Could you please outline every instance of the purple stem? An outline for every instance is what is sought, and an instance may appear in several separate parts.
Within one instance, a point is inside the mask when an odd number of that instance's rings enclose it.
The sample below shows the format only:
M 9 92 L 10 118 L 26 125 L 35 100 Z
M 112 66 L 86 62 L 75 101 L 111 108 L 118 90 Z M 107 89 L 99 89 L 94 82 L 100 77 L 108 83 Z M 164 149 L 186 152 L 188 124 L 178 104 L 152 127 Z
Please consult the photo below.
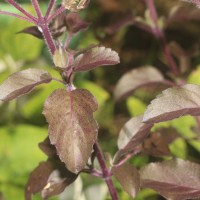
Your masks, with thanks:
M 50 22 L 56 17 L 60 14 L 65 11 L 65 7 L 63 6 L 62 6 L 58 8 L 53 14 L 48 17 L 47 22 L 48 24 Z
M 72 33 L 70 32 L 68 32 L 66 40 L 64 46 L 64 47 L 66 50 L 70 42 L 72 35 Z
M 168 48 L 166 43 L 164 34 L 162 29 L 159 28 L 158 24 L 158 20 L 157 13 L 155 8 L 154 1 L 152 0 L 145 0 L 147 6 L 150 12 L 151 17 L 154 24 L 154 27 L 152 27 L 153 32 L 155 36 L 160 42 L 163 53 L 164 53 L 167 60 L 171 69 L 175 76 L 178 76 L 179 74 L 178 69 L 177 71 L 177 66 Z
M 43 23 L 39 24 L 40 29 L 41 28 L 43 36 L 45 40 L 46 44 L 48 47 L 50 51 L 51 55 L 53 55 L 56 49 L 56 47 L 51 33 L 47 24 L 46 23 L 42 24 Z
M 47 10 L 45 16 L 45 17 L 47 20 L 49 16 L 55 3 L 55 0 L 50 0 Z
M 26 16 L 36 24 L 37 22 L 37 18 L 36 18 L 30 14 L 26 11 L 13 0 L 7 0 L 7 2 L 13 6 L 23 14 Z
M 38 0 L 31 0 L 33 6 L 38 17 L 38 19 L 42 19 L 43 16 L 39 5 L 38 2 Z
M 96 153 L 97 158 L 99 163 L 102 170 L 103 176 L 108 187 L 110 194 L 112 198 L 112 200 L 118 200 L 118 198 L 116 190 L 114 187 L 111 177 L 111 174 L 107 168 L 104 160 L 103 155 L 98 144 L 96 142 L 94 145 L 94 150 Z
M 10 16 L 17 17 L 15 18 L 21 19 L 27 21 L 31 23 L 34 23 L 35 25 L 35 21 L 31 20 L 33 19 L 27 18 L 25 17 L 17 14 L 5 11 L 0 11 L 0 14 Z

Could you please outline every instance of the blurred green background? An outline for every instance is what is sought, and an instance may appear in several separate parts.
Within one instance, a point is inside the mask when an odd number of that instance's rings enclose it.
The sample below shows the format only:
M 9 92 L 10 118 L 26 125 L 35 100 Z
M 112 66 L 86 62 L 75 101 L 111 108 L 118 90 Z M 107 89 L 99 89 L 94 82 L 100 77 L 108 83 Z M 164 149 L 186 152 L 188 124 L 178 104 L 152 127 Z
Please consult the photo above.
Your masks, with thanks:
M 121 64 L 116 66 L 100 68 L 95 69 L 91 72 L 76 74 L 75 79 L 75 85 L 80 88 L 85 88 L 91 91 L 98 101 L 99 105 L 99 110 L 94 114 L 100 126 L 99 137 L 100 142 L 104 151 L 110 152 L 113 156 L 117 149 L 116 141 L 120 129 L 127 120 L 132 116 L 136 116 L 143 113 L 150 100 L 154 98 L 156 94 L 148 94 L 144 93 L 131 96 L 124 101 L 116 104 L 113 98 L 113 89 L 118 79 L 127 71 L 139 66 L 147 64 L 155 64 L 165 75 L 168 73 L 165 67 L 158 58 L 161 54 L 158 45 L 153 37 L 145 33 L 133 26 L 124 27 L 112 35 L 105 35 L 104 28 L 108 25 L 118 20 L 121 15 L 125 15 L 130 9 L 131 5 L 131 11 L 139 15 L 144 12 L 143 6 L 136 0 L 129 0 L 120 7 L 123 1 L 108 1 L 98 0 L 92 2 L 88 9 L 80 14 L 92 23 L 91 28 L 78 34 L 73 38 L 69 46 L 74 49 L 87 47 L 90 44 L 97 44 L 101 43 L 118 51 L 121 58 Z M 53 81 L 51 84 L 38 86 L 32 93 L 7 103 L 0 103 L 0 200 L 24 200 L 24 187 L 28 179 L 30 172 L 37 166 L 39 162 L 46 160 L 46 156 L 42 153 L 38 147 L 38 143 L 44 140 L 47 135 L 47 125 L 42 114 L 43 103 L 53 90 L 63 86 L 59 83 Z M 53 69 L 53 65 L 48 50 L 45 46 L 43 41 L 26 34 L 17 34 L 17 32 L 30 25 L 29 23 L 6 16 L 0 16 L 0 83 L 4 80 L 11 74 L 17 71 L 32 67 L 48 70 L 55 77 L 60 78 L 59 74 Z M 155 130 L 161 127 L 172 127 L 179 133 L 179 137 L 170 144 L 170 151 L 174 156 L 195 161 L 199 163 L 200 142 L 197 138 L 199 131 L 196 126 L 196 122 L 193 117 L 187 116 L 168 122 L 159 124 L 155 127 Z M 65 200 L 93 200 L 97 190 L 99 194 L 99 200 L 108 199 L 107 190 L 105 184 L 97 179 L 84 175 L 63 194 L 58 198 Z M 193 27 L 185 31 L 185 35 L 181 36 L 179 32 L 174 32 L 167 35 L 169 40 L 175 40 L 179 34 L 180 43 L 188 49 L 195 42 L 199 45 L 198 24 L 194 23 Z M 187 82 L 200 84 L 200 74 L 199 57 L 197 56 L 191 62 L 191 67 L 188 73 L 184 75 Z M 129 161 L 139 168 L 140 167 L 151 161 L 158 161 L 162 159 L 143 154 L 135 157 Z M 135 200 L 141 200 L 162 199 L 154 191 L 147 189 L 142 189 Z M 169 1 L 163 5 L 160 1 L 156 1 L 160 15 L 166 16 L 172 7 L 179 4 L 179 1 Z M 121 200 L 127 200 L 131 198 L 122 190 L 120 185 L 115 183 Z M 18 0 L 19 4 L 34 14 L 29 1 Z M 2 10 L 19 13 L 4 2 L 0 2 L 0 9 Z M 47 6 L 48 0 L 41 1 L 43 11 Z M 41 199 L 40 195 L 36 195 L 33 199 Z M 190 39 L 196 36 L 195 41 Z M 187 34 L 188 40 L 184 40 Z M 183 26 L 189 26 L 187 23 Z M 173 27 L 169 30 L 174 30 Z

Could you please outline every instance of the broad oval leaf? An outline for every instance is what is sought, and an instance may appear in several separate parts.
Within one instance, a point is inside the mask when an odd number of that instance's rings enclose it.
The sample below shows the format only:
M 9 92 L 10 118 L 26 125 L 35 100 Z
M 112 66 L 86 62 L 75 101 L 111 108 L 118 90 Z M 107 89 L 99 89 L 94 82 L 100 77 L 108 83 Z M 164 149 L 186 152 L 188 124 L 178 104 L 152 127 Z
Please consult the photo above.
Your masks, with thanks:
M 87 8 L 88 4 L 89 6 L 90 0 L 62 0 L 63 6 L 67 9 L 73 12 L 78 12 L 80 10 Z
M 93 118 L 93 114 L 97 109 L 98 105 L 95 99 L 90 92 L 84 89 L 78 89 L 68 92 L 63 89 L 58 89 L 51 94 L 48 98 L 45 103 L 43 112 L 49 124 L 49 136 L 51 143 L 56 146 L 57 152 L 60 158 L 65 164 L 68 169 L 73 172 L 76 173 L 80 172 L 85 166 L 90 156 L 93 149 L 93 144 L 96 142 L 98 130 L 98 126 L 96 122 Z
M 32 68 L 28 68 L 30 69 L 22 70 L 24 71 L 17 72 L 9 76 L 0 86 L 0 100 L 5 101 L 13 100 L 14 99 L 31 91 L 36 86 L 43 83 L 47 83 L 51 81 L 53 79 L 52 78 L 48 72 L 44 70 Z
M 155 67 L 151 66 L 147 66 L 145 67 L 141 67 L 137 69 L 134 69 L 124 74 L 118 82 L 114 92 L 115 99 L 117 100 L 121 100 L 123 99 L 132 93 L 133 93 L 133 91 L 141 87 L 146 86 L 152 85 L 156 85 L 159 83 L 163 83 L 164 85 L 164 78 L 162 75 Z
M 158 192 L 164 197 L 168 199 L 178 200 L 182 200 L 196 198 L 200 197 L 200 165 L 197 164 L 189 161 L 185 161 L 180 159 L 175 159 L 177 160 L 170 160 L 159 163 L 152 163 L 142 168 L 140 172 L 142 185 L 144 187 L 152 188 Z
M 118 146 L 119 150 L 116 154 L 114 160 L 114 162 L 115 164 L 119 162 L 123 157 L 135 151 L 137 148 L 143 141 L 148 135 L 150 132 L 151 127 L 152 129 L 153 124 L 148 124 L 142 123 L 143 116 L 139 116 L 137 117 L 131 118 L 124 126 L 121 130 L 118 139 Z
M 42 162 L 34 169 L 34 171 L 30 174 L 29 179 L 26 185 L 25 194 L 25 199 L 27 200 L 31 200 L 32 198 L 32 194 L 38 193 L 38 192 L 42 191 L 42 190 L 45 186 L 51 173 L 56 169 L 55 164 L 50 160 L 46 160 L 48 161 Z
M 135 198 L 140 188 L 140 177 L 139 173 L 135 167 L 129 164 L 125 163 L 123 165 L 119 166 L 113 166 L 112 168 L 112 172 L 113 174 L 119 182 L 124 190 L 125 191 L 132 197 Z
M 162 94 L 158 95 L 156 99 L 154 99 L 148 107 L 144 115 L 143 122 L 151 123 L 155 123 L 174 119 L 184 115 L 194 115 L 192 116 L 200 115 L 200 86 L 198 85 L 190 84 L 186 84 L 186 85 L 178 87 L 170 88 L 163 91 Z
M 89 49 L 84 53 L 81 54 L 76 57 L 74 61 L 74 65 L 73 69 L 75 72 L 82 71 L 86 71 L 91 70 L 99 66 L 110 65 L 114 65 L 119 63 L 120 62 L 119 58 L 118 53 L 114 51 L 109 48 L 106 48 L 102 46 L 100 47 L 96 47 Z
M 77 175 L 67 170 L 64 164 L 57 157 L 49 159 L 48 160 L 39 164 L 30 175 L 29 179 L 26 185 L 25 195 L 25 199 L 27 200 L 31 200 L 32 199 L 32 195 L 41 191 L 43 199 L 47 199 L 49 197 L 59 194 L 69 185 L 76 180 L 77 176 Z

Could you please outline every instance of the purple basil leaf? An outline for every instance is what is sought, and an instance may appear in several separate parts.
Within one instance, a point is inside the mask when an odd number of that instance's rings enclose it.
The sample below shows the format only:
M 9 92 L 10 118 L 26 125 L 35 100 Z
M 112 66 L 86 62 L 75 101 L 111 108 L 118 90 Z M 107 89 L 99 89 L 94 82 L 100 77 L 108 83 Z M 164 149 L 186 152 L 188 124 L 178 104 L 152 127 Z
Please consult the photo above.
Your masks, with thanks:
M 64 171 L 66 172 L 62 174 L 62 171 L 57 169 L 58 170 L 54 170 L 49 177 L 49 178 L 46 185 L 43 189 L 41 193 L 42 193 L 43 200 L 48 198 L 59 194 L 63 192 L 67 186 L 74 182 L 76 180 L 77 176 L 77 175 L 67 170 Z
M 98 130 L 98 126 L 96 122 L 93 118 L 93 114 L 97 109 L 98 105 L 94 97 L 88 91 L 83 89 L 79 89 L 68 92 L 63 89 L 58 89 L 51 94 L 45 102 L 43 114 L 44 114 L 49 124 L 49 136 L 51 143 L 56 146 L 58 154 L 60 158 L 65 164 L 68 169 L 73 172 L 76 173 L 80 172 L 85 166 L 92 152 L 94 143 L 96 142 Z
M 139 116 L 137 117 L 131 118 L 124 126 L 121 130 L 118 139 L 118 145 L 119 151 L 115 154 L 114 163 L 116 164 L 127 154 L 134 152 L 138 145 L 140 145 L 143 141 L 148 135 L 150 132 L 151 127 L 152 129 L 153 124 L 146 124 L 142 123 L 143 116 Z
M 46 160 L 48 161 L 42 162 L 40 163 L 38 167 L 34 169 L 34 171 L 30 174 L 29 179 L 26 185 L 25 194 L 25 200 L 31 200 L 32 198 L 32 194 L 34 194 L 40 192 L 45 186 L 51 173 L 55 170 L 55 166 L 53 162 L 50 160 Z
M 77 12 L 83 9 L 87 8 L 90 2 L 90 0 L 62 0 L 62 2 L 64 7 L 72 12 Z
M 200 197 L 200 165 L 197 164 L 189 161 L 185 161 L 180 159 L 175 159 L 177 160 L 170 160 L 159 163 L 153 163 L 149 164 L 143 168 L 141 169 L 140 173 L 141 177 L 142 187 L 145 187 L 150 188 L 155 190 L 167 199 L 180 200 L 191 199 Z
M 44 141 L 38 144 L 38 145 L 43 152 L 49 157 L 52 157 L 57 155 L 56 149 L 55 146 L 53 146 L 50 142 L 49 137 L 47 137 Z
M 170 88 L 163 91 L 162 94 L 158 95 L 156 99 L 154 99 L 148 107 L 144 115 L 143 121 L 149 123 L 155 123 L 174 119 L 180 117 L 184 115 L 194 115 L 192 116 L 200 115 L 200 86 L 198 85 L 190 84 L 186 84 L 186 85 L 178 87 Z
M 122 76 L 120 80 L 119 80 L 115 89 L 114 94 L 116 100 L 121 100 L 133 93 L 133 91 L 141 87 L 146 86 L 152 85 L 153 86 L 162 83 L 164 83 L 164 78 L 160 72 L 154 67 L 150 66 L 146 66 L 148 67 L 143 67 L 136 69 L 134 69 L 128 72 Z
M 171 143 L 179 136 L 176 130 L 172 128 L 161 128 L 161 129 L 156 131 L 156 132 L 151 133 L 148 138 L 144 141 L 143 145 L 143 149 L 142 152 L 148 155 L 159 157 L 157 156 L 171 156 L 171 153 L 169 147 L 168 147 L 170 143 Z
M 114 51 L 109 48 L 107 48 L 100 46 L 102 47 L 95 47 L 90 49 L 84 53 L 77 56 L 74 61 L 74 69 L 72 69 L 76 72 L 81 71 L 86 71 L 91 70 L 99 66 L 108 65 L 112 65 L 117 64 L 120 62 L 119 58 L 118 53 Z
M 19 72 L 17 72 L 9 76 L 0 86 L 0 100 L 4 101 L 8 101 L 16 98 L 20 96 L 30 92 L 36 86 L 43 83 L 47 83 L 51 81 L 53 79 L 52 78 L 48 72 L 40 69 L 30 68 Z
M 137 170 L 134 166 L 130 165 L 131 164 L 124 163 L 123 165 L 119 166 L 120 167 L 114 166 L 112 167 L 112 171 L 113 175 L 114 175 L 121 185 L 124 191 L 126 191 L 130 196 L 134 198 L 137 194 L 140 188 L 140 178 L 139 174 Z
M 31 26 L 29 27 L 28 27 L 18 32 L 18 33 L 22 33 L 29 34 L 37 38 L 42 39 L 43 39 L 43 37 L 42 32 L 39 31 L 37 26 Z
M 197 8 L 200 8 L 200 5 L 199 0 L 182 0 L 182 1 L 191 3 L 197 6 Z
M 73 32 L 71 33 L 76 33 L 83 29 L 87 28 L 87 27 L 91 24 L 81 19 L 78 13 L 70 13 L 66 16 L 65 20 L 68 31 Z
M 167 19 L 166 18 L 165 28 L 167 28 L 174 24 L 174 22 L 180 21 L 178 22 L 193 20 L 199 20 L 200 18 L 200 16 L 199 9 L 194 7 L 195 6 L 189 6 L 189 4 L 184 4 L 186 5 L 177 5 L 172 8 Z M 185 14 L 186 12 L 187 14 L 187 15 Z

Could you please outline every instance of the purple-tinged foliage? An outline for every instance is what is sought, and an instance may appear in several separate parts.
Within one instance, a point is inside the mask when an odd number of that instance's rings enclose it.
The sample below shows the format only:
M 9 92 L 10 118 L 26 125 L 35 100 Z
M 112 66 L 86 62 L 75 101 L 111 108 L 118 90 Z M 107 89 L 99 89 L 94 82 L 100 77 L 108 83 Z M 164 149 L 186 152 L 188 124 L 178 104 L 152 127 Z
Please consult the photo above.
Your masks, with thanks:
M 21 96 L 30 92 L 34 89 L 34 87 L 43 83 L 49 83 L 52 79 L 51 75 L 46 71 L 39 69 L 34 68 L 30 68 L 19 72 L 17 72 L 9 76 L 0 86 L 0 100 L 5 101 L 9 101 Z
M 93 114 L 97 109 L 97 103 L 94 97 L 86 90 L 82 89 L 78 89 L 68 92 L 62 89 L 57 89 L 48 97 L 45 103 L 43 112 L 49 124 L 49 136 L 51 143 L 56 146 L 57 152 L 60 158 L 65 164 L 68 169 L 74 173 L 78 173 L 85 167 L 93 149 L 93 146 L 97 139 L 98 127 L 97 123 L 93 118 Z
M 140 170 L 141 182 L 141 186 L 143 187 L 147 187 L 155 190 L 167 199 L 179 200 L 192 199 L 200 197 L 200 165 L 197 164 L 189 161 L 185 161 L 180 159 L 172 159 L 174 160 L 169 160 L 159 163 L 151 163 L 146 166 Z

